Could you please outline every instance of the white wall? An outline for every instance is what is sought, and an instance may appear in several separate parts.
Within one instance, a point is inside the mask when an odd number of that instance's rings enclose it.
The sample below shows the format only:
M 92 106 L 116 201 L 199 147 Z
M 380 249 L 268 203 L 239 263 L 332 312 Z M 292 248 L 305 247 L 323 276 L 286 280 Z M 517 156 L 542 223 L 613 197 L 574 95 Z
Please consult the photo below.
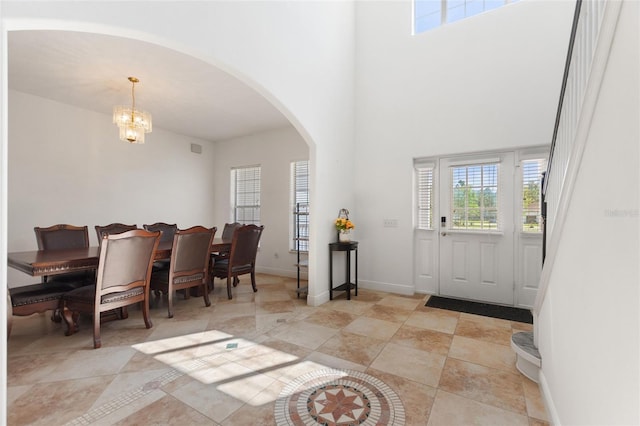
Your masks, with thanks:
M 350 206 L 357 228 L 355 234 L 360 243 L 361 277 L 364 286 L 393 291 L 413 291 L 413 158 L 550 144 L 575 2 L 524 0 L 489 12 L 415 36 L 411 35 L 411 1 L 357 2 L 356 103 L 356 206 Z M 397 220 L 398 228 L 383 228 L 384 218 Z
M 640 135 L 638 120 L 640 116 L 640 36 L 638 28 L 639 4 L 634 1 L 624 1 L 619 21 L 582 162 L 579 171 L 546 295 L 537 324 L 539 347 L 542 358 L 541 384 L 549 403 L 548 407 L 554 424 L 577 425 L 640 425 L 640 269 Z
M 261 245 L 256 262 L 258 271 L 272 274 L 296 277 L 296 255 L 289 252 L 291 228 L 290 191 L 290 163 L 293 161 L 308 160 L 308 146 L 293 127 L 281 129 L 215 143 L 215 155 L 213 164 L 216 199 L 213 216 L 221 233 L 224 223 L 232 221 L 230 205 L 230 171 L 232 167 L 261 165 L 261 224 L 266 226 L 261 238 Z
M 214 172 L 211 166 L 214 158 L 213 143 L 172 133 L 155 126 L 144 145 L 134 145 L 118 140 L 118 128 L 112 124 L 110 116 L 93 112 L 11 90 L 9 96 L 8 236 L 8 251 L 35 250 L 37 246 L 33 226 L 49 226 L 60 222 L 79 226 L 88 225 L 91 245 L 98 245 L 94 226 L 117 222 L 141 225 L 160 221 L 177 224 L 182 228 L 198 225 L 214 226 Z M 10 268 L 7 275 L 10 286 L 34 282 L 38 280 Z M 202 155 L 190 152 L 191 142 L 202 145 Z

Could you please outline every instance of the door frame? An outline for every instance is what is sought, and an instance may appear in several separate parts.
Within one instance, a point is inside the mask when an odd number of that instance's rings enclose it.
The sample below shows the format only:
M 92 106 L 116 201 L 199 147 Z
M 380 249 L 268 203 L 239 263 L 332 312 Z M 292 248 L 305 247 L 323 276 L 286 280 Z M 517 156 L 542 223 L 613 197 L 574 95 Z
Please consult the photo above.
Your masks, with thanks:
M 439 201 L 440 193 L 439 185 L 440 159 L 447 158 L 458 158 L 481 157 L 490 158 L 500 154 L 513 153 L 515 162 L 513 181 L 514 186 L 513 207 L 514 236 L 513 240 L 514 258 L 514 297 L 513 306 L 530 308 L 528 302 L 535 290 L 536 276 L 541 270 L 541 265 L 531 273 L 532 265 L 523 265 L 524 260 L 522 247 L 522 241 L 530 243 L 534 237 L 530 235 L 522 236 L 518 228 L 521 209 L 519 184 L 521 180 L 519 164 L 524 159 L 536 157 L 547 157 L 551 146 L 547 144 L 514 148 L 449 154 L 427 157 L 417 157 L 413 159 L 413 184 L 412 188 L 413 200 L 413 252 L 414 270 L 413 283 L 415 293 L 440 295 L 440 237 L 440 218 L 442 214 Z M 427 230 L 417 229 L 417 209 L 416 168 L 422 164 L 433 165 L 433 186 L 432 227 Z M 424 252 L 429 251 L 430 255 L 425 265 Z M 527 274 L 522 273 L 525 269 L 531 271 Z M 526 294 L 523 298 L 523 287 Z

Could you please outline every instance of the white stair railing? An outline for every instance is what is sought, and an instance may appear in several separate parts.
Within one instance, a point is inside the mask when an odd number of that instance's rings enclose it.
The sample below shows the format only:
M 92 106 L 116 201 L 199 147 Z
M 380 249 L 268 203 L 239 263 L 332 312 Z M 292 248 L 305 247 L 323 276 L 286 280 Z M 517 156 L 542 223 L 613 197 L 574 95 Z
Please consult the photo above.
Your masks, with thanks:
M 547 205 L 547 216 L 545 224 L 546 240 L 546 255 L 541 275 L 538 292 L 533 312 L 535 320 L 544 301 L 555 256 L 577 174 L 585 146 L 602 80 L 606 66 L 621 6 L 621 0 L 578 0 L 562 86 L 551 150 L 543 191 Z

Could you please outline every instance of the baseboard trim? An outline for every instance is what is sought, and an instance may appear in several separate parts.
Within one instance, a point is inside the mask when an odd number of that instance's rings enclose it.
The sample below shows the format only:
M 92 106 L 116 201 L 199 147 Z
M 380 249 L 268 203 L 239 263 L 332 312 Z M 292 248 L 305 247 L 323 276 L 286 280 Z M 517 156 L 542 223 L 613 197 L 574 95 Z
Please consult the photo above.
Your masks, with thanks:
M 546 409 L 549 416 L 548 420 L 551 425 L 556 426 L 561 426 L 560 418 L 559 417 L 555 405 L 551 396 L 551 393 L 543 370 L 541 369 L 538 374 L 539 380 L 539 384 L 541 391 L 544 405 Z
M 365 289 L 372 290 L 411 296 L 413 295 L 415 290 L 413 285 L 404 285 L 389 283 L 365 280 L 358 280 L 358 285 L 359 289 Z
M 281 276 L 289 278 L 297 278 L 297 272 L 294 268 L 294 270 L 278 268 L 270 267 L 256 266 L 256 272 L 265 274 L 272 275 Z M 300 278 L 306 280 L 308 279 L 307 271 L 301 272 Z

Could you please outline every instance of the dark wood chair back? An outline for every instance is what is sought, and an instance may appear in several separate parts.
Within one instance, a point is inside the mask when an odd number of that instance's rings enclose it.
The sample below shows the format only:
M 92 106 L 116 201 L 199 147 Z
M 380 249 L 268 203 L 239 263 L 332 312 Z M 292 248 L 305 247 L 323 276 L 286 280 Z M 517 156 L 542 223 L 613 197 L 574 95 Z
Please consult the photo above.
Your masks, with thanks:
M 236 228 L 237 228 L 243 225 L 237 222 L 232 222 L 234 223 L 226 223 L 223 229 L 222 238 L 223 239 L 231 239 Z
M 97 234 L 98 242 L 101 243 L 105 234 L 119 234 L 124 232 L 138 229 L 136 224 L 132 225 L 127 225 L 120 223 L 114 223 L 104 226 L 96 225 L 95 228 Z
M 48 227 L 34 227 L 38 248 L 40 250 L 54 250 L 80 248 L 84 248 L 89 247 L 88 226 L 76 226 L 65 224 L 58 224 Z
M 89 248 L 88 226 L 77 226 L 66 224 L 58 224 L 48 227 L 34 227 L 34 230 L 39 250 L 59 250 L 66 249 Z M 47 283 L 56 282 L 65 283 L 77 287 L 94 283 L 94 271 L 81 271 L 49 276 L 43 276 L 42 281 Z
M 250 225 L 245 225 L 236 228 L 233 235 L 232 243 L 229 258 L 229 264 L 232 271 L 242 268 L 250 267 L 253 268 L 256 259 L 259 242 L 264 226 Z
M 264 226 L 250 225 L 243 225 L 235 229 L 232 240 L 229 256 L 220 260 L 216 259 L 212 269 L 212 277 L 227 278 L 228 299 L 232 299 L 231 285 L 233 280 L 233 285 L 236 286 L 238 282 L 238 275 L 251 274 L 251 280 L 253 291 L 257 293 L 257 288 L 255 280 L 255 262 L 260 239 Z
M 200 289 L 204 298 L 205 306 L 210 306 L 209 292 L 207 287 L 211 248 L 217 228 L 208 229 L 201 226 L 196 226 L 185 230 L 178 230 L 174 236 L 169 271 L 156 271 L 152 274 L 151 283 L 151 289 L 165 292 L 168 296 L 168 318 L 173 317 L 173 298 L 176 290 L 185 290 L 195 287 Z
M 152 231 L 161 231 L 162 233 L 160 239 L 160 243 L 169 242 L 169 243 L 173 242 L 174 236 L 178 229 L 177 224 L 169 224 L 161 222 L 158 222 L 153 224 L 144 224 L 143 227 L 145 230 Z
M 68 326 L 67 335 L 72 334 L 78 329 L 77 321 L 80 312 L 93 313 L 94 337 L 94 348 L 101 347 L 100 329 L 101 313 L 120 308 L 124 308 L 133 304 L 142 303 L 143 317 L 147 328 L 151 328 L 152 324 L 149 313 L 149 287 L 154 256 L 159 243 L 160 233 L 137 229 L 117 234 L 105 234 L 101 241 L 101 248 L 96 282 L 95 286 L 85 286 L 64 294 L 63 298 L 64 306 L 64 319 Z M 122 318 L 127 318 L 125 313 Z

